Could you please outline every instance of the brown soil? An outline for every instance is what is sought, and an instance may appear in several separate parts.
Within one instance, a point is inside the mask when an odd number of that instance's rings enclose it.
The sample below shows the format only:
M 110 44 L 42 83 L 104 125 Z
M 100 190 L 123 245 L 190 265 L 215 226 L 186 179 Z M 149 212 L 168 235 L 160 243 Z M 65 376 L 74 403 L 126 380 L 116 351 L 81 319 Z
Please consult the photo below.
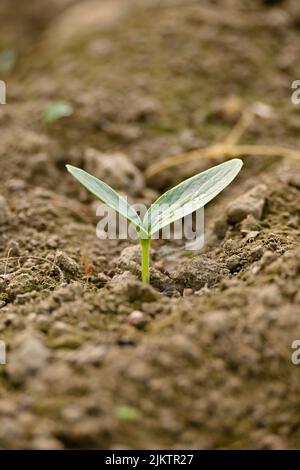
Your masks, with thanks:
M 101 159 L 101 153 L 128 155 L 124 181 L 117 164 L 107 175 L 135 201 L 150 202 L 167 187 L 226 158 L 226 154 L 182 164 L 146 179 L 145 170 L 165 157 L 223 141 L 247 109 L 256 102 L 256 115 L 240 141 L 244 144 L 299 147 L 300 107 L 291 104 L 291 82 L 297 78 L 300 48 L 299 36 L 300 12 L 298 1 L 178 0 L 96 0 L 1 1 L 0 47 L 16 62 L 7 64 L 7 55 L 0 54 L 0 78 L 7 82 L 7 106 L 0 106 L 1 145 L 0 204 L 0 339 L 7 343 L 7 365 L 0 367 L 0 448 L 48 449 L 225 448 L 300 448 L 299 380 L 300 368 L 291 363 L 291 343 L 300 337 L 300 224 L 300 163 L 277 155 L 241 155 L 245 165 L 237 180 L 206 209 L 206 245 L 200 253 L 164 249 L 162 242 L 153 243 L 152 286 L 140 283 L 139 249 L 125 241 L 100 241 L 95 234 L 95 202 L 65 171 L 66 162 L 88 169 Z M 71 103 L 75 113 L 46 126 L 42 113 L 54 102 L 64 99 Z

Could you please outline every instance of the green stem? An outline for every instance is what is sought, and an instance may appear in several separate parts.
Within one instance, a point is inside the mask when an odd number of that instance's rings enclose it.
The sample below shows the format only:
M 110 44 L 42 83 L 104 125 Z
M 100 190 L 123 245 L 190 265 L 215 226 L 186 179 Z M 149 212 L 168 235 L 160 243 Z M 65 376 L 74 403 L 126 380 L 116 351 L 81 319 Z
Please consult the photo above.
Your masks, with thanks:
M 146 283 L 150 282 L 149 264 L 150 254 L 150 249 L 151 239 L 143 239 L 141 238 L 140 240 L 142 252 L 142 281 Z

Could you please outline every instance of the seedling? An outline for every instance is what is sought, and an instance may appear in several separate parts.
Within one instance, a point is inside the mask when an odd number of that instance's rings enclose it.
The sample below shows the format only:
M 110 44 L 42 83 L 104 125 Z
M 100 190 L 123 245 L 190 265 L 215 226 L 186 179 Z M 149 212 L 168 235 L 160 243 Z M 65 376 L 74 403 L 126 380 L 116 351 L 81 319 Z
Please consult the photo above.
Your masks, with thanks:
M 129 205 L 125 199 L 104 182 L 82 170 L 71 165 L 67 165 L 68 171 L 88 190 L 108 206 L 116 211 L 134 225 L 138 235 L 141 245 L 142 281 L 148 284 L 150 280 L 149 268 L 150 248 L 151 239 L 156 232 L 199 209 L 209 202 L 226 187 L 230 184 L 239 172 L 244 163 L 239 159 L 233 159 L 213 167 L 186 180 L 166 192 L 155 201 L 148 210 L 142 220 L 134 208 Z
M 71 104 L 66 101 L 58 101 L 54 103 L 53 103 L 47 107 L 43 114 L 43 120 L 46 125 L 48 125 L 52 124 L 61 118 L 71 116 L 73 113 L 73 108 Z

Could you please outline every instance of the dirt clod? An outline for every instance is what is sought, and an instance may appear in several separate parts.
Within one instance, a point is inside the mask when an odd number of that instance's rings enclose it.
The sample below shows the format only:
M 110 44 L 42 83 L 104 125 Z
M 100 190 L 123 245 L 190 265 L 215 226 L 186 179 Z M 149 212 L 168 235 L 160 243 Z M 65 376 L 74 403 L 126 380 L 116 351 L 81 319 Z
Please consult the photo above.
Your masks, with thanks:
M 7 368 L 9 376 L 13 382 L 19 383 L 28 379 L 42 368 L 46 366 L 49 356 L 49 352 L 42 339 L 32 331 L 26 331 L 16 336 L 13 350 Z
M 232 223 L 240 222 L 248 216 L 251 215 L 258 220 L 262 218 L 264 206 L 265 206 L 266 200 L 267 187 L 262 184 L 256 186 L 249 191 L 245 194 L 241 196 L 236 200 L 232 202 L 228 205 L 226 210 L 227 216 L 228 221 Z
M 127 322 L 132 325 L 138 328 L 142 328 L 146 325 L 148 320 L 147 319 L 146 315 L 142 312 L 138 310 L 135 310 L 131 312 L 127 318 Z
M 61 251 L 57 251 L 59 252 L 56 252 L 55 261 L 60 268 L 64 271 L 73 275 L 77 275 L 79 273 L 80 269 L 78 264 L 70 257 L 65 253 Z
M 136 166 L 132 162 L 128 156 L 122 153 L 116 153 L 108 154 L 102 153 L 94 149 L 88 149 L 85 154 L 85 166 L 87 171 L 110 185 L 115 189 L 124 191 L 131 196 L 138 195 L 144 186 L 144 180 L 143 176 Z
M 190 288 L 194 290 L 198 290 L 205 286 L 211 287 L 219 282 L 224 277 L 228 276 L 230 273 L 225 264 L 213 260 L 204 255 L 200 255 L 193 258 L 193 259 L 179 267 L 176 272 L 172 273 L 172 277 L 178 289 L 182 291 L 185 288 Z

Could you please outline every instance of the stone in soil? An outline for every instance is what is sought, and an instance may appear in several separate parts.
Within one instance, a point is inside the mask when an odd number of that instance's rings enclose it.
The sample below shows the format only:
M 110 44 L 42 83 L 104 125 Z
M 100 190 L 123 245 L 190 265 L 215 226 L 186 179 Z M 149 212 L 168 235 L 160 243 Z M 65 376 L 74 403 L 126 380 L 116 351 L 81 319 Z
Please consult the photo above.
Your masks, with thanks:
M 46 347 L 42 338 L 42 337 L 30 330 L 21 333 L 16 336 L 9 353 L 9 358 L 7 366 L 8 375 L 14 383 L 21 383 L 25 381 L 47 365 L 49 354 L 48 348 Z
M 56 254 L 55 259 L 55 263 L 64 271 L 71 274 L 75 275 L 79 273 L 80 269 L 78 264 L 71 258 L 65 253 L 59 250 Z
M 256 219 L 260 220 L 262 218 L 265 205 L 266 201 L 267 187 L 263 184 L 259 184 L 246 193 L 241 196 L 229 204 L 226 209 L 227 217 L 228 222 L 233 223 L 240 222 L 248 216 L 251 215 Z
M 97 150 L 91 148 L 86 150 L 85 155 L 85 167 L 88 172 L 110 185 L 117 190 L 122 190 L 132 196 L 137 195 L 141 193 L 145 185 L 144 179 L 142 174 L 132 162 L 128 156 L 122 153 L 116 153 L 110 154 L 102 153 Z

